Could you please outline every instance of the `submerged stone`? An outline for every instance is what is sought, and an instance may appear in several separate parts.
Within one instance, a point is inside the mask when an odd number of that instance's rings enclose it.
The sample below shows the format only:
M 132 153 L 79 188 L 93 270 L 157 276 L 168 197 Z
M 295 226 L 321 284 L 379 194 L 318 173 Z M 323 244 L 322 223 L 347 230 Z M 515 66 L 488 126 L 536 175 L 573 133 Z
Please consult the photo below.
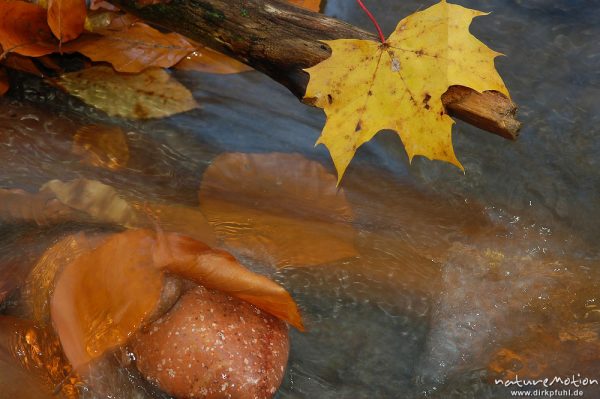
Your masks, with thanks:
M 131 342 L 132 350 L 136 357 L 137 367 L 148 380 L 169 394 L 179 398 L 205 398 L 214 399 L 223 398 L 254 399 L 271 398 L 278 389 L 284 374 L 289 352 L 288 330 L 285 323 L 248 303 L 219 292 L 197 287 L 184 294 L 169 312 L 137 333 Z

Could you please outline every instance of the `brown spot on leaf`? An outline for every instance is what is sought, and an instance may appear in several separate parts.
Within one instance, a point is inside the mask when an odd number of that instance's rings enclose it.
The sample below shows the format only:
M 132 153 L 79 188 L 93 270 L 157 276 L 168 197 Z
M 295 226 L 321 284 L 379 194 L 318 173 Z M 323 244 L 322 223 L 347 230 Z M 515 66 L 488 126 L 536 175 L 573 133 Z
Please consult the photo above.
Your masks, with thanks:
M 362 127 L 361 125 L 361 121 L 359 121 L 356 126 L 355 128 L 355 132 L 356 132 L 360 131 Z
M 426 93 L 423 100 L 424 108 L 428 110 L 430 107 L 428 103 L 428 102 L 431 98 L 431 96 L 427 93 Z
M 137 119 L 144 119 L 148 117 L 148 113 L 146 108 L 141 104 L 140 103 L 136 103 L 134 107 L 134 112 L 133 112 Z

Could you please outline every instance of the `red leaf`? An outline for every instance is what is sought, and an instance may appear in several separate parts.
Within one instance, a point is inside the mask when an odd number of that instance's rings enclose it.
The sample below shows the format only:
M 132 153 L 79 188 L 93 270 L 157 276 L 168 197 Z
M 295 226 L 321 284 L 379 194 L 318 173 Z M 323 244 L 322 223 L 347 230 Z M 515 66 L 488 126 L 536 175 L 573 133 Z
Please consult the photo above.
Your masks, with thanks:
M 78 37 L 83 32 L 86 15 L 86 7 L 85 0 L 49 0 L 48 7 L 47 22 L 54 35 L 59 39 L 61 43 L 70 41 Z
M 28 56 L 37 57 L 54 52 L 57 48 L 57 44 L 47 23 L 46 10 L 39 6 L 21 1 L 0 0 L 0 44 L 4 51 L 3 55 L 12 52 Z

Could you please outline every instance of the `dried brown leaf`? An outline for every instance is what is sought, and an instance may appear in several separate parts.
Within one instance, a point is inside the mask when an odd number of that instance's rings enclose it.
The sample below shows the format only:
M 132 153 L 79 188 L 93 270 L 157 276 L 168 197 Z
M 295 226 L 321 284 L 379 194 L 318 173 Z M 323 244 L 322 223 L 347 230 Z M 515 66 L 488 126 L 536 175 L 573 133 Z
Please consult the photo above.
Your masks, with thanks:
M 14 53 L 8 53 L 1 63 L 8 68 L 21 71 L 40 77 L 44 77 L 44 75 L 31 59 L 31 58 Z
M 57 73 L 62 73 L 64 72 L 64 68 L 59 64 L 60 62 L 60 56 L 51 54 L 49 55 L 43 56 L 36 59 L 39 63 L 43 65 L 43 67 L 47 68 L 47 69 Z
M 70 41 L 78 37 L 83 31 L 87 12 L 85 0 L 48 0 L 47 22 L 53 34 L 62 43 Z
M 46 10 L 40 6 L 22 1 L 14 0 L 0 0 L 0 44 L 3 50 L 3 55 L 12 52 L 28 56 L 36 57 L 48 54 L 54 52 L 57 48 L 57 43 L 46 21 Z
M 125 29 L 113 31 L 108 34 L 84 34 L 78 40 L 74 41 L 63 47 L 65 52 L 80 52 L 94 61 L 102 61 L 111 63 L 116 71 L 123 72 L 136 73 L 151 67 L 159 67 L 166 68 L 174 65 L 195 49 L 183 36 L 173 33 L 165 34 L 147 25 L 139 22 Z
M 317 162 L 309 160 L 298 154 L 253 154 L 232 153 L 219 156 L 205 171 L 200 189 L 200 207 L 214 226 L 218 238 L 223 239 L 226 245 L 239 253 L 281 267 L 318 265 L 358 255 L 354 242 L 356 232 L 349 223 L 352 219 L 352 211 L 343 191 L 337 189 L 335 176 Z
M 80 71 L 64 74 L 56 81 L 57 85 L 73 95 L 113 116 L 118 116 L 133 119 L 141 119 L 160 118 L 187 111 L 197 107 L 196 103 L 188 89 L 172 78 L 168 73 L 161 69 L 155 68 L 148 69 L 139 74 L 121 74 L 106 66 L 95 66 Z

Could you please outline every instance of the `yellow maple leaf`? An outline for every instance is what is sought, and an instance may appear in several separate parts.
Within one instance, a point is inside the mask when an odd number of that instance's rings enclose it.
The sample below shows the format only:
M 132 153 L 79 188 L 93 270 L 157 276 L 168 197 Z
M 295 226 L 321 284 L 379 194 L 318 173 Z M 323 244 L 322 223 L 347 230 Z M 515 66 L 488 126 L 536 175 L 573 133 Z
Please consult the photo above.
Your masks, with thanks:
M 324 41 L 333 50 L 330 58 L 306 70 L 311 75 L 304 98 L 314 101 L 315 105 L 325 110 L 327 121 L 317 144 L 323 144 L 329 149 L 338 173 L 339 182 L 358 147 L 370 140 L 381 130 L 390 129 L 398 133 L 405 147 L 410 160 L 416 155 L 449 162 L 463 169 L 454 153 L 451 137 L 452 119 L 447 115 L 440 97 L 452 85 L 467 86 L 477 91 L 496 90 L 508 96 L 508 92 L 494 65 L 494 58 L 501 54 L 490 49 L 468 32 L 470 24 L 475 17 L 488 14 L 442 1 L 434 6 L 403 19 L 384 43 L 367 40 L 347 39 Z

